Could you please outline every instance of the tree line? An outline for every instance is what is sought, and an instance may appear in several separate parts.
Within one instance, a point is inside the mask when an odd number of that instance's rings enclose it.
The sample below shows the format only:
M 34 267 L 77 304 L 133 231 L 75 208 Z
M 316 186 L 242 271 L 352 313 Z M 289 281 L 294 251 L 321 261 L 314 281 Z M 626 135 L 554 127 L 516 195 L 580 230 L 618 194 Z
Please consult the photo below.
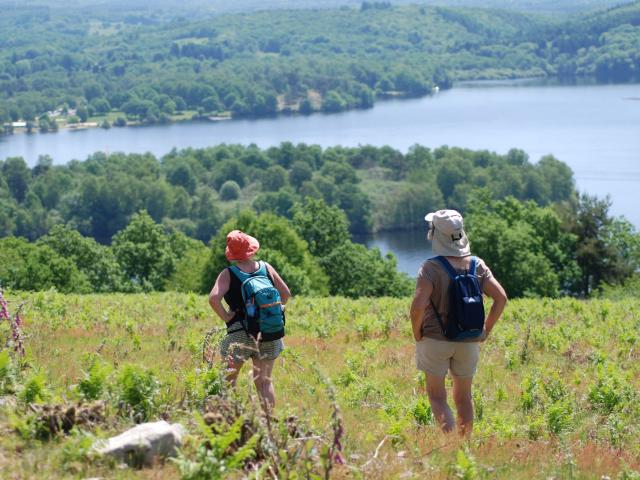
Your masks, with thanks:
M 391 256 L 383 257 L 377 249 L 372 250 L 351 241 L 344 212 L 319 200 L 310 199 L 298 205 L 292 221 L 271 213 L 260 214 L 247 210 L 230 219 L 211 240 L 210 246 L 154 222 L 145 210 L 134 214 L 126 227 L 114 236 L 109 246 L 102 245 L 67 226 L 57 225 L 36 242 L 14 237 L 0 238 L 0 284 L 13 289 L 28 290 L 45 290 L 51 288 L 64 292 L 139 292 L 171 290 L 205 292 L 210 289 L 218 273 L 228 265 L 224 255 L 227 232 L 238 227 L 259 237 L 262 247 L 258 257 L 270 262 L 284 275 L 293 293 L 318 296 L 339 295 L 352 297 L 369 296 L 402 296 L 410 293 L 411 283 L 407 276 L 397 272 L 395 259 Z
M 260 238 L 280 237 L 289 239 L 263 251 L 291 280 L 298 292 L 350 295 L 406 295 L 408 283 L 395 274 L 395 262 L 350 241 L 350 233 L 383 229 L 424 228 L 423 214 L 445 207 L 458 209 L 466 215 L 475 251 L 492 265 L 512 296 L 577 294 L 588 295 L 605 283 L 618 284 L 640 269 L 640 238 L 629 221 L 609 216 L 609 202 L 576 193 L 572 172 L 566 164 L 548 155 L 533 165 L 524 151 L 514 149 L 505 154 L 446 147 L 431 149 L 416 145 L 404 153 L 389 147 L 322 147 L 310 145 L 285 143 L 264 150 L 255 146 L 223 145 L 201 149 L 174 150 L 160 159 L 148 154 L 97 153 L 84 160 L 56 166 L 44 156 L 30 169 L 20 157 L 0 161 L 0 235 L 4 252 L 2 280 L 14 288 L 35 289 L 53 287 L 75 291 L 126 291 L 171 289 L 205 291 L 210 278 L 225 263 L 222 255 L 226 231 L 236 228 L 252 231 Z M 376 285 L 367 271 L 393 282 Z M 154 245 L 152 254 L 138 243 Z M 287 250 L 298 244 L 298 253 Z
M 261 149 L 255 146 L 223 145 L 201 149 L 175 150 L 159 159 L 150 154 L 95 153 L 83 161 L 73 161 L 65 165 L 53 165 L 51 158 L 44 156 L 31 168 L 19 156 L 0 161 L 0 237 L 13 235 L 35 240 L 46 234 L 55 224 L 66 224 L 105 245 L 127 225 L 132 214 L 144 209 L 157 222 L 206 243 L 237 209 L 250 207 L 259 212 L 271 212 L 292 219 L 294 205 L 308 197 L 320 199 L 345 211 L 350 233 L 421 228 L 423 213 L 445 206 L 465 210 L 470 190 L 478 186 L 488 188 L 496 200 L 509 196 L 543 205 L 570 200 L 575 193 L 573 176 L 570 167 L 549 155 L 534 164 L 523 151 L 514 149 L 505 154 L 446 147 L 431 149 L 417 145 L 405 153 L 390 147 L 333 147 L 324 149 L 318 146 L 285 142 L 276 147 Z
M 36 242 L 14 237 L 0 238 L 0 285 L 14 289 L 27 290 L 56 289 L 63 292 L 136 292 L 169 290 L 207 292 L 220 271 L 228 265 L 224 253 L 227 231 L 240 229 L 257 237 L 262 244 L 258 256 L 274 265 L 286 279 L 294 294 L 313 296 L 381 297 L 386 296 L 401 297 L 411 295 L 413 283 L 406 275 L 397 272 L 395 259 L 391 253 L 383 257 L 378 249 L 369 249 L 350 240 L 345 212 L 318 199 L 308 198 L 294 206 L 292 218 L 246 210 L 230 218 L 207 245 L 157 223 L 144 211 L 134 214 L 126 227 L 114 236 L 109 246 L 102 245 L 66 225 L 57 225 Z M 573 206 L 539 206 L 532 201 L 522 202 L 512 197 L 494 201 L 486 189 L 474 190 L 466 215 L 473 253 L 486 260 L 511 297 L 536 296 L 591 295 L 603 286 L 637 282 L 637 274 L 640 267 L 640 235 L 626 220 L 609 216 L 607 202 L 583 195 Z
M 0 23 L 0 123 L 23 120 L 33 129 L 56 130 L 59 119 L 69 123 L 91 119 L 123 125 L 127 121 L 159 122 L 179 118 L 225 114 L 261 116 L 284 112 L 336 111 L 371 107 L 376 99 L 397 95 L 418 96 L 430 93 L 433 87 L 448 88 L 454 80 L 542 76 L 589 77 L 605 81 L 624 81 L 639 77 L 640 57 L 636 47 L 640 33 L 640 1 L 563 21 L 508 11 L 417 6 L 391 6 L 384 2 L 367 2 L 360 9 L 268 11 L 193 20 L 152 10 L 148 18 L 100 9 L 86 11 L 77 7 L 16 6 L 3 13 Z

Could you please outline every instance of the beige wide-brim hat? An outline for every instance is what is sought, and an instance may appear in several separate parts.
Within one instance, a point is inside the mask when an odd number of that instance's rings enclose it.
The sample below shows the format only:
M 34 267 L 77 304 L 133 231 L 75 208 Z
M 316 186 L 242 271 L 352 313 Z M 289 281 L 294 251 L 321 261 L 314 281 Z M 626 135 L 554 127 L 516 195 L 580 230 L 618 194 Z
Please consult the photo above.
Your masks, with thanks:
M 470 247 L 468 238 L 464 230 L 464 226 L 463 219 L 460 213 L 454 210 L 440 210 L 435 212 L 429 213 L 425 216 L 425 220 L 429 223 L 430 228 L 427 238 L 432 241 L 432 250 L 434 254 L 443 256 L 464 257 L 470 255 Z

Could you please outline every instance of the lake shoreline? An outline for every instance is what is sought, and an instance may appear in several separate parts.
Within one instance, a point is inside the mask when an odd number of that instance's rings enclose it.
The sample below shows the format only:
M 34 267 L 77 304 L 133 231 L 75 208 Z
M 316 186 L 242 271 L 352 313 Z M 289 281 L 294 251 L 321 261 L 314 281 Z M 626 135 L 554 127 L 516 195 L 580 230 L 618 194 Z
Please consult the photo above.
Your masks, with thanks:
M 17 134 L 51 134 L 63 131 L 81 131 L 91 129 L 101 129 L 136 127 L 150 127 L 166 125 L 228 121 L 257 120 L 293 117 L 306 117 L 319 114 L 330 115 L 369 110 L 390 101 L 423 99 L 434 96 L 441 92 L 453 90 L 456 86 L 477 85 L 505 82 L 533 82 L 554 77 L 541 77 L 527 76 L 520 77 L 497 79 L 481 79 L 454 81 L 450 87 L 444 87 L 434 86 L 431 91 L 421 95 L 413 95 L 396 91 L 379 93 L 372 106 L 347 108 L 339 111 L 324 111 L 320 109 L 309 112 L 302 112 L 288 108 L 283 109 L 275 113 L 260 115 L 238 115 L 226 114 L 195 116 L 191 118 L 165 120 L 155 122 L 133 121 L 127 121 L 125 125 L 116 125 L 112 123 L 106 128 L 101 122 L 101 116 L 89 121 L 76 124 L 60 124 L 56 130 L 41 131 L 34 122 L 33 131 L 29 131 L 24 127 L 14 127 L 9 133 L 0 129 L 0 138 Z M 120 113 L 119 111 L 111 111 L 106 115 Z M 15 123 L 26 123 L 23 121 Z
M 637 164 L 640 140 L 636 133 L 640 125 L 638 102 L 627 99 L 640 97 L 640 84 L 560 86 L 548 86 L 548 81 L 541 79 L 461 84 L 428 98 L 379 101 L 372 109 L 350 111 L 328 115 L 287 115 L 266 119 L 238 119 L 233 121 L 180 123 L 105 130 L 94 128 L 76 132 L 60 131 L 58 135 L 15 135 L 0 137 L 0 158 L 21 157 L 31 166 L 36 165 L 40 156 L 47 155 L 59 166 L 74 160 L 81 161 L 100 151 L 108 155 L 114 152 L 142 154 L 149 153 L 161 158 L 174 150 L 199 149 L 220 145 L 253 145 L 265 149 L 287 142 L 327 148 L 370 145 L 376 147 L 387 146 L 405 154 L 418 144 L 435 152 L 444 146 L 506 154 L 512 149 L 523 150 L 532 163 L 549 154 L 571 166 L 579 190 L 602 198 L 610 194 L 613 201 L 612 214 L 625 216 L 640 227 L 640 216 L 633 200 L 640 176 Z
M 314 110 L 310 112 L 302 112 L 286 108 L 274 113 L 262 115 L 233 115 L 228 112 L 221 114 L 208 114 L 200 116 L 195 115 L 190 118 L 179 118 L 154 122 L 134 121 L 127 120 L 125 125 L 115 125 L 113 121 L 106 128 L 101 117 L 94 117 L 92 121 L 70 124 L 63 123 L 56 129 L 41 131 L 35 122 L 32 127 L 33 131 L 29 131 L 24 127 L 12 127 L 10 131 L 6 131 L 9 124 L 5 122 L 4 129 L 0 129 L 0 138 L 20 134 L 32 135 L 37 134 L 52 134 L 64 131 L 82 131 L 90 129 L 101 129 L 140 127 L 151 127 L 167 125 L 229 121 L 258 120 L 292 117 L 306 117 L 319 114 L 326 115 L 332 115 L 358 111 L 366 111 L 391 101 L 423 99 L 462 87 L 476 87 L 483 88 L 508 86 L 570 86 L 625 85 L 638 83 L 634 81 L 611 83 L 602 83 L 591 77 L 566 78 L 550 76 L 526 76 L 513 78 L 458 80 L 454 81 L 450 87 L 444 87 L 434 86 L 430 92 L 422 95 L 412 95 L 401 92 L 383 92 L 376 97 L 373 105 L 366 107 L 355 107 L 333 112 L 332 111 Z M 640 97 L 630 97 L 626 100 L 640 100 Z M 107 114 L 113 115 L 121 112 L 113 111 Z M 13 123 L 26 123 L 22 121 Z

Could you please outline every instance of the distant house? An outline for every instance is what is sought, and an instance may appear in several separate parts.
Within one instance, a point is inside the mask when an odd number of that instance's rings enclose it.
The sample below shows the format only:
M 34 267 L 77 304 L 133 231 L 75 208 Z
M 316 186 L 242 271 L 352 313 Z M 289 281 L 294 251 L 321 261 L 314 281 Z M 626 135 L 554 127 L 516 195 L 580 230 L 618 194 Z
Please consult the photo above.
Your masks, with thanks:
M 26 122 L 12 122 L 12 124 L 11 124 L 13 128 L 26 128 L 27 124 Z

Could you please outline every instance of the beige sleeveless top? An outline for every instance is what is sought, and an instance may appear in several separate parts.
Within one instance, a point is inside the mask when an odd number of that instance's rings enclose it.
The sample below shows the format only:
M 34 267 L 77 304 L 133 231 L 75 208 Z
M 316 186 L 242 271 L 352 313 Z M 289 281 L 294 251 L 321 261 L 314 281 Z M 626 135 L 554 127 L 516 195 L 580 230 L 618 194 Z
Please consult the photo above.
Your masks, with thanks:
M 423 263 L 418 273 L 418 277 L 421 277 L 429 281 L 433 284 L 433 291 L 431 295 L 431 301 L 427 307 L 424 314 L 422 329 L 422 336 L 443 341 L 449 341 L 443 334 L 442 329 L 437 319 L 431 303 L 432 302 L 441 314 L 442 321 L 446 323 L 447 319 L 448 301 L 448 289 L 451 281 L 447 272 L 441 264 L 435 259 L 429 259 Z M 481 258 L 477 257 L 476 273 L 481 287 L 484 291 L 484 283 L 492 277 L 492 273 Z M 482 337 L 478 338 L 470 339 L 464 341 L 478 342 L 482 340 Z M 457 272 L 464 273 L 464 269 L 456 269 Z

